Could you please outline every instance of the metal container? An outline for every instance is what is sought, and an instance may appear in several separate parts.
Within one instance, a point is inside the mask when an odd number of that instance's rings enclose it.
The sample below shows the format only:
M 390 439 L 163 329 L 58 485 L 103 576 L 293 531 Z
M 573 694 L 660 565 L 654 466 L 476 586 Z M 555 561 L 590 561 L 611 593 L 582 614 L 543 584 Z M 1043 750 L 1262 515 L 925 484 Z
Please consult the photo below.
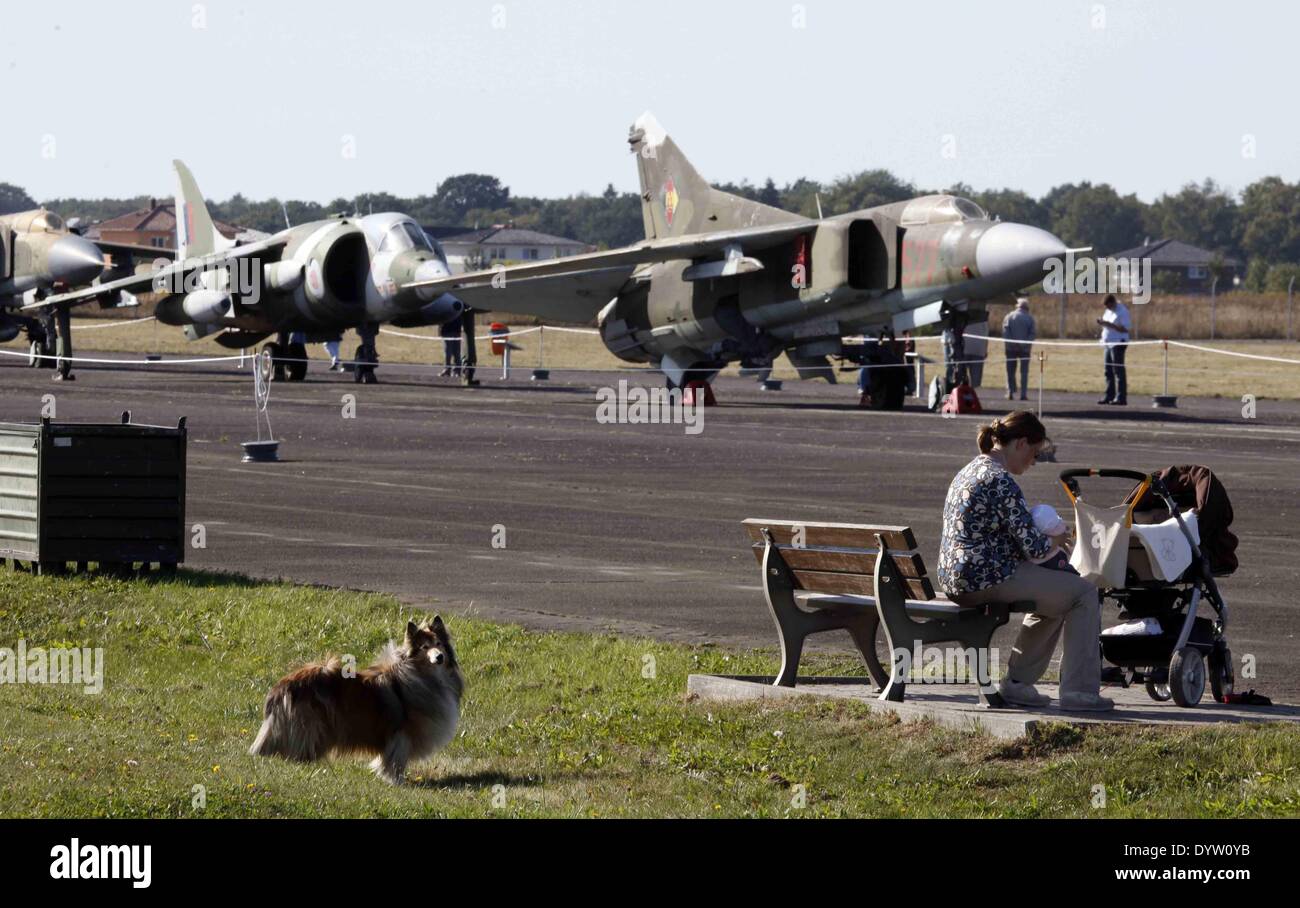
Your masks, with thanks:
M 185 489 L 187 433 L 183 417 L 175 428 L 132 425 L 127 411 L 119 424 L 83 424 L 43 422 L 37 425 L 0 423 L 0 556 L 14 562 L 29 562 L 36 573 L 59 573 L 72 561 L 82 570 L 92 561 L 107 570 L 130 570 L 137 564 L 172 569 L 185 559 Z

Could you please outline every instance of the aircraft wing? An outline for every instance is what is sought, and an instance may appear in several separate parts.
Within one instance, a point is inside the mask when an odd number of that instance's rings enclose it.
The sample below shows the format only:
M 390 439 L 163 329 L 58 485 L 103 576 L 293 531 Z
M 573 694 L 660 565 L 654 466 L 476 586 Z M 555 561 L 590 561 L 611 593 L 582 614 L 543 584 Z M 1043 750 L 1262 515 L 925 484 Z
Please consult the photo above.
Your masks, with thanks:
M 594 318 L 605 305 L 620 292 L 635 270 L 634 264 L 613 267 L 593 268 L 576 272 L 535 277 L 509 277 L 503 285 L 480 284 L 456 290 L 455 296 L 476 309 L 530 315 L 554 321 L 587 322 Z
M 209 255 L 172 263 L 165 268 L 67 292 L 53 295 L 22 307 L 25 311 L 64 306 L 70 307 L 118 294 L 122 291 L 139 294 L 153 291 L 158 283 L 182 280 L 189 274 L 196 271 L 215 268 L 243 258 L 253 257 L 265 252 L 283 247 L 288 237 L 277 236 Z
M 142 259 L 147 257 L 175 259 L 177 254 L 174 249 L 145 246 L 141 245 L 91 240 L 97 246 L 106 253 Z
M 761 251 L 812 231 L 817 224 L 809 220 L 790 223 L 643 241 L 618 249 L 532 263 L 505 266 L 404 285 L 408 287 L 431 288 L 436 294 L 450 293 L 479 308 L 531 314 L 546 318 L 579 322 L 589 320 L 616 294 L 637 267 L 644 264 L 717 257 L 733 246 L 746 251 Z

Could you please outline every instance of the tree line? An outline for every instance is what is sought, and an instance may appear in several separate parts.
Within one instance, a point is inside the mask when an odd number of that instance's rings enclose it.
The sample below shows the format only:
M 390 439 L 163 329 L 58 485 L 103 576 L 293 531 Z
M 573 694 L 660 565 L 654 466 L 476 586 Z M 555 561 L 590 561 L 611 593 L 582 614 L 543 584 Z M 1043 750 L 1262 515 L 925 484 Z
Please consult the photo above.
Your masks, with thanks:
M 1146 240 L 1175 238 L 1246 263 L 1246 288 L 1258 291 L 1285 289 L 1288 278 L 1300 272 L 1300 185 L 1270 175 L 1234 193 L 1209 179 L 1161 196 L 1151 203 L 1120 193 L 1109 184 L 1068 183 L 1053 188 L 1039 199 L 1010 188 L 979 191 L 960 183 L 942 190 L 968 197 L 1002 220 L 1031 224 L 1052 231 L 1072 247 L 1091 246 L 1100 254 L 1114 254 L 1140 245 Z M 405 199 L 381 192 L 321 203 L 279 199 L 251 200 L 238 193 L 225 201 L 209 203 L 215 218 L 270 233 L 283 228 L 286 222 L 299 223 L 339 214 L 394 210 L 406 212 L 423 224 L 472 228 L 504 223 L 579 240 L 603 249 L 625 245 L 643 238 L 638 194 L 617 192 L 612 185 L 599 195 L 582 194 L 556 199 L 516 196 L 494 176 L 470 173 L 448 177 L 430 194 Z M 937 190 L 917 186 L 885 170 L 873 168 L 826 182 L 803 178 L 778 187 L 771 178 L 760 185 L 747 182 L 719 184 L 719 189 L 808 216 L 833 215 L 911 198 Z M 148 205 L 148 196 L 125 199 L 52 198 L 41 203 L 64 216 L 89 222 L 115 217 Z M 21 188 L 0 182 L 0 214 L 37 207 Z

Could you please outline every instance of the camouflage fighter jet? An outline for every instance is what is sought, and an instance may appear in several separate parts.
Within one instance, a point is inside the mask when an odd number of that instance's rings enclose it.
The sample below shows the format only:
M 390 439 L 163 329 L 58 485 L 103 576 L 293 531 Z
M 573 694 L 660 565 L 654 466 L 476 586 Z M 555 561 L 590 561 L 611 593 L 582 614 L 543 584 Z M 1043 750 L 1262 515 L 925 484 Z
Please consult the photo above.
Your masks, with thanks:
M 803 378 L 834 377 L 828 356 L 861 365 L 873 360 L 876 344 L 847 344 L 844 339 L 891 327 L 896 333 L 952 319 L 973 318 L 985 301 L 1041 281 L 1045 259 L 1066 254 L 1066 245 L 1051 233 L 1032 226 L 994 221 L 977 204 L 954 195 L 937 194 L 821 219 L 810 219 L 711 188 L 649 112 L 635 121 L 628 140 L 639 170 L 645 241 L 618 249 L 538 263 L 507 266 L 412 284 L 408 287 L 436 293 L 451 292 L 475 309 L 525 313 L 551 319 L 582 322 L 595 319 L 607 348 L 624 361 L 654 364 L 676 388 L 711 379 L 730 362 L 763 369 L 784 351 Z
M 63 349 L 68 317 L 67 307 L 45 307 L 30 315 L 23 311 L 49 296 L 101 279 L 107 270 L 112 274 L 121 274 L 123 269 L 129 270 L 135 258 L 146 255 L 153 259 L 160 250 L 126 244 L 94 243 L 78 234 L 56 214 L 43 208 L 0 216 L 0 342 L 12 340 L 25 330 L 29 341 L 29 365 L 55 368 L 56 358 L 68 355 Z M 56 377 L 67 377 L 62 367 Z
M 242 246 L 218 233 L 192 174 L 181 161 L 173 162 L 178 180 L 176 262 L 159 261 L 151 271 L 30 302 L 26 311 L 66 311 L 68 307 L 96 300 L 110 304 L 122 293 L 162 293 L 156 309 L 158 321 L 183 328 L 191 340 L 214 334 L 216 342 L 230 349 L 247 349 L 274 335 L 276 340 L 265 345 L 272 352 L 276 379 L 303 380 L 307 370 L 305 342 L 292 340 L 299 333 L 310 343 L 335 339 L 348 329 L 355 329 L 362 340 L 355 356 L 354 380 L 367 383 L 375 381 L 376 339 L 380 323 L 391 322 L 403 327 L 438 325 L 456 318 L 465 307 L 455 298 L 418 285 L 450 275 L 445 254 L 408 215 L 381 212 L 363 217 L 338 217 L 293 226 L 267 238 Z M 72 355 L 60 332 L 61 356 Z

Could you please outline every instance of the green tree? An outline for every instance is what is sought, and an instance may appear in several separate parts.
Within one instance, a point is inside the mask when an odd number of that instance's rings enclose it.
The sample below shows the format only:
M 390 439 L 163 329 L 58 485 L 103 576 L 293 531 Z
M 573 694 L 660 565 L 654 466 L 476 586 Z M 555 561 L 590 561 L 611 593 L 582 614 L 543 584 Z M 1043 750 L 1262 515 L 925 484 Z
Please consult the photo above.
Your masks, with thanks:
M 1091 246 L 1098 255 L 1109 255 L 1139 245 L 1145 236 L 1145 206 L 1135 195 L 1121 196 L 1109 185 L 1085 183 L 1054 187 L 1041 201 L 1051 217 L 1051 231 L 1072 247 Z
M 450 224 L 461 223 L 471 210 L 494 210 L 507 208 L 510 200 L 509 188 L 501 185 L 498 178 L 490 175 L 470 173 L 449 177 L 439 184 L 434 194 L 434 201 L 443 216 L 444 221 Z
M 874 169 L 839 178 L 828 187 L 822 201 L 825 214 L 840 214 L 909 199 L 917 195 L 915 186 L 898 178 L 885 169 Z
M 1210 178 L 1200 184 L 1188 183 L 1175 195 L 1161 195 L 1149 208 L 1147 214 L 1147 232 L 1154 238 L 1172 238 L 1223 254 L 1236 256 L 1240 254 L 1240 232 L 1239 207 L 1235 199 Z
M 1300 262 L 1300 184 L 1288 184 L 1279 177 L 1269 176 L 1252 184 L 1243 191 L 1240 212 L 1242 225 L 1241 248 L 1250 258 L 1258 258 L 1271 264 L 1281 262 Z
M 20 187 L 7 183 L 0 183 L 0 214 L 9 214 L 34 209 L 38 207 L 37 203 Z
M 972 193 L 968 196 L 993 217 L 1003 221 L 1027 224 L 1050 230 L 1051 222 L 1049 212 L 1043 204 L 1022 191 L 1005 188 Z

